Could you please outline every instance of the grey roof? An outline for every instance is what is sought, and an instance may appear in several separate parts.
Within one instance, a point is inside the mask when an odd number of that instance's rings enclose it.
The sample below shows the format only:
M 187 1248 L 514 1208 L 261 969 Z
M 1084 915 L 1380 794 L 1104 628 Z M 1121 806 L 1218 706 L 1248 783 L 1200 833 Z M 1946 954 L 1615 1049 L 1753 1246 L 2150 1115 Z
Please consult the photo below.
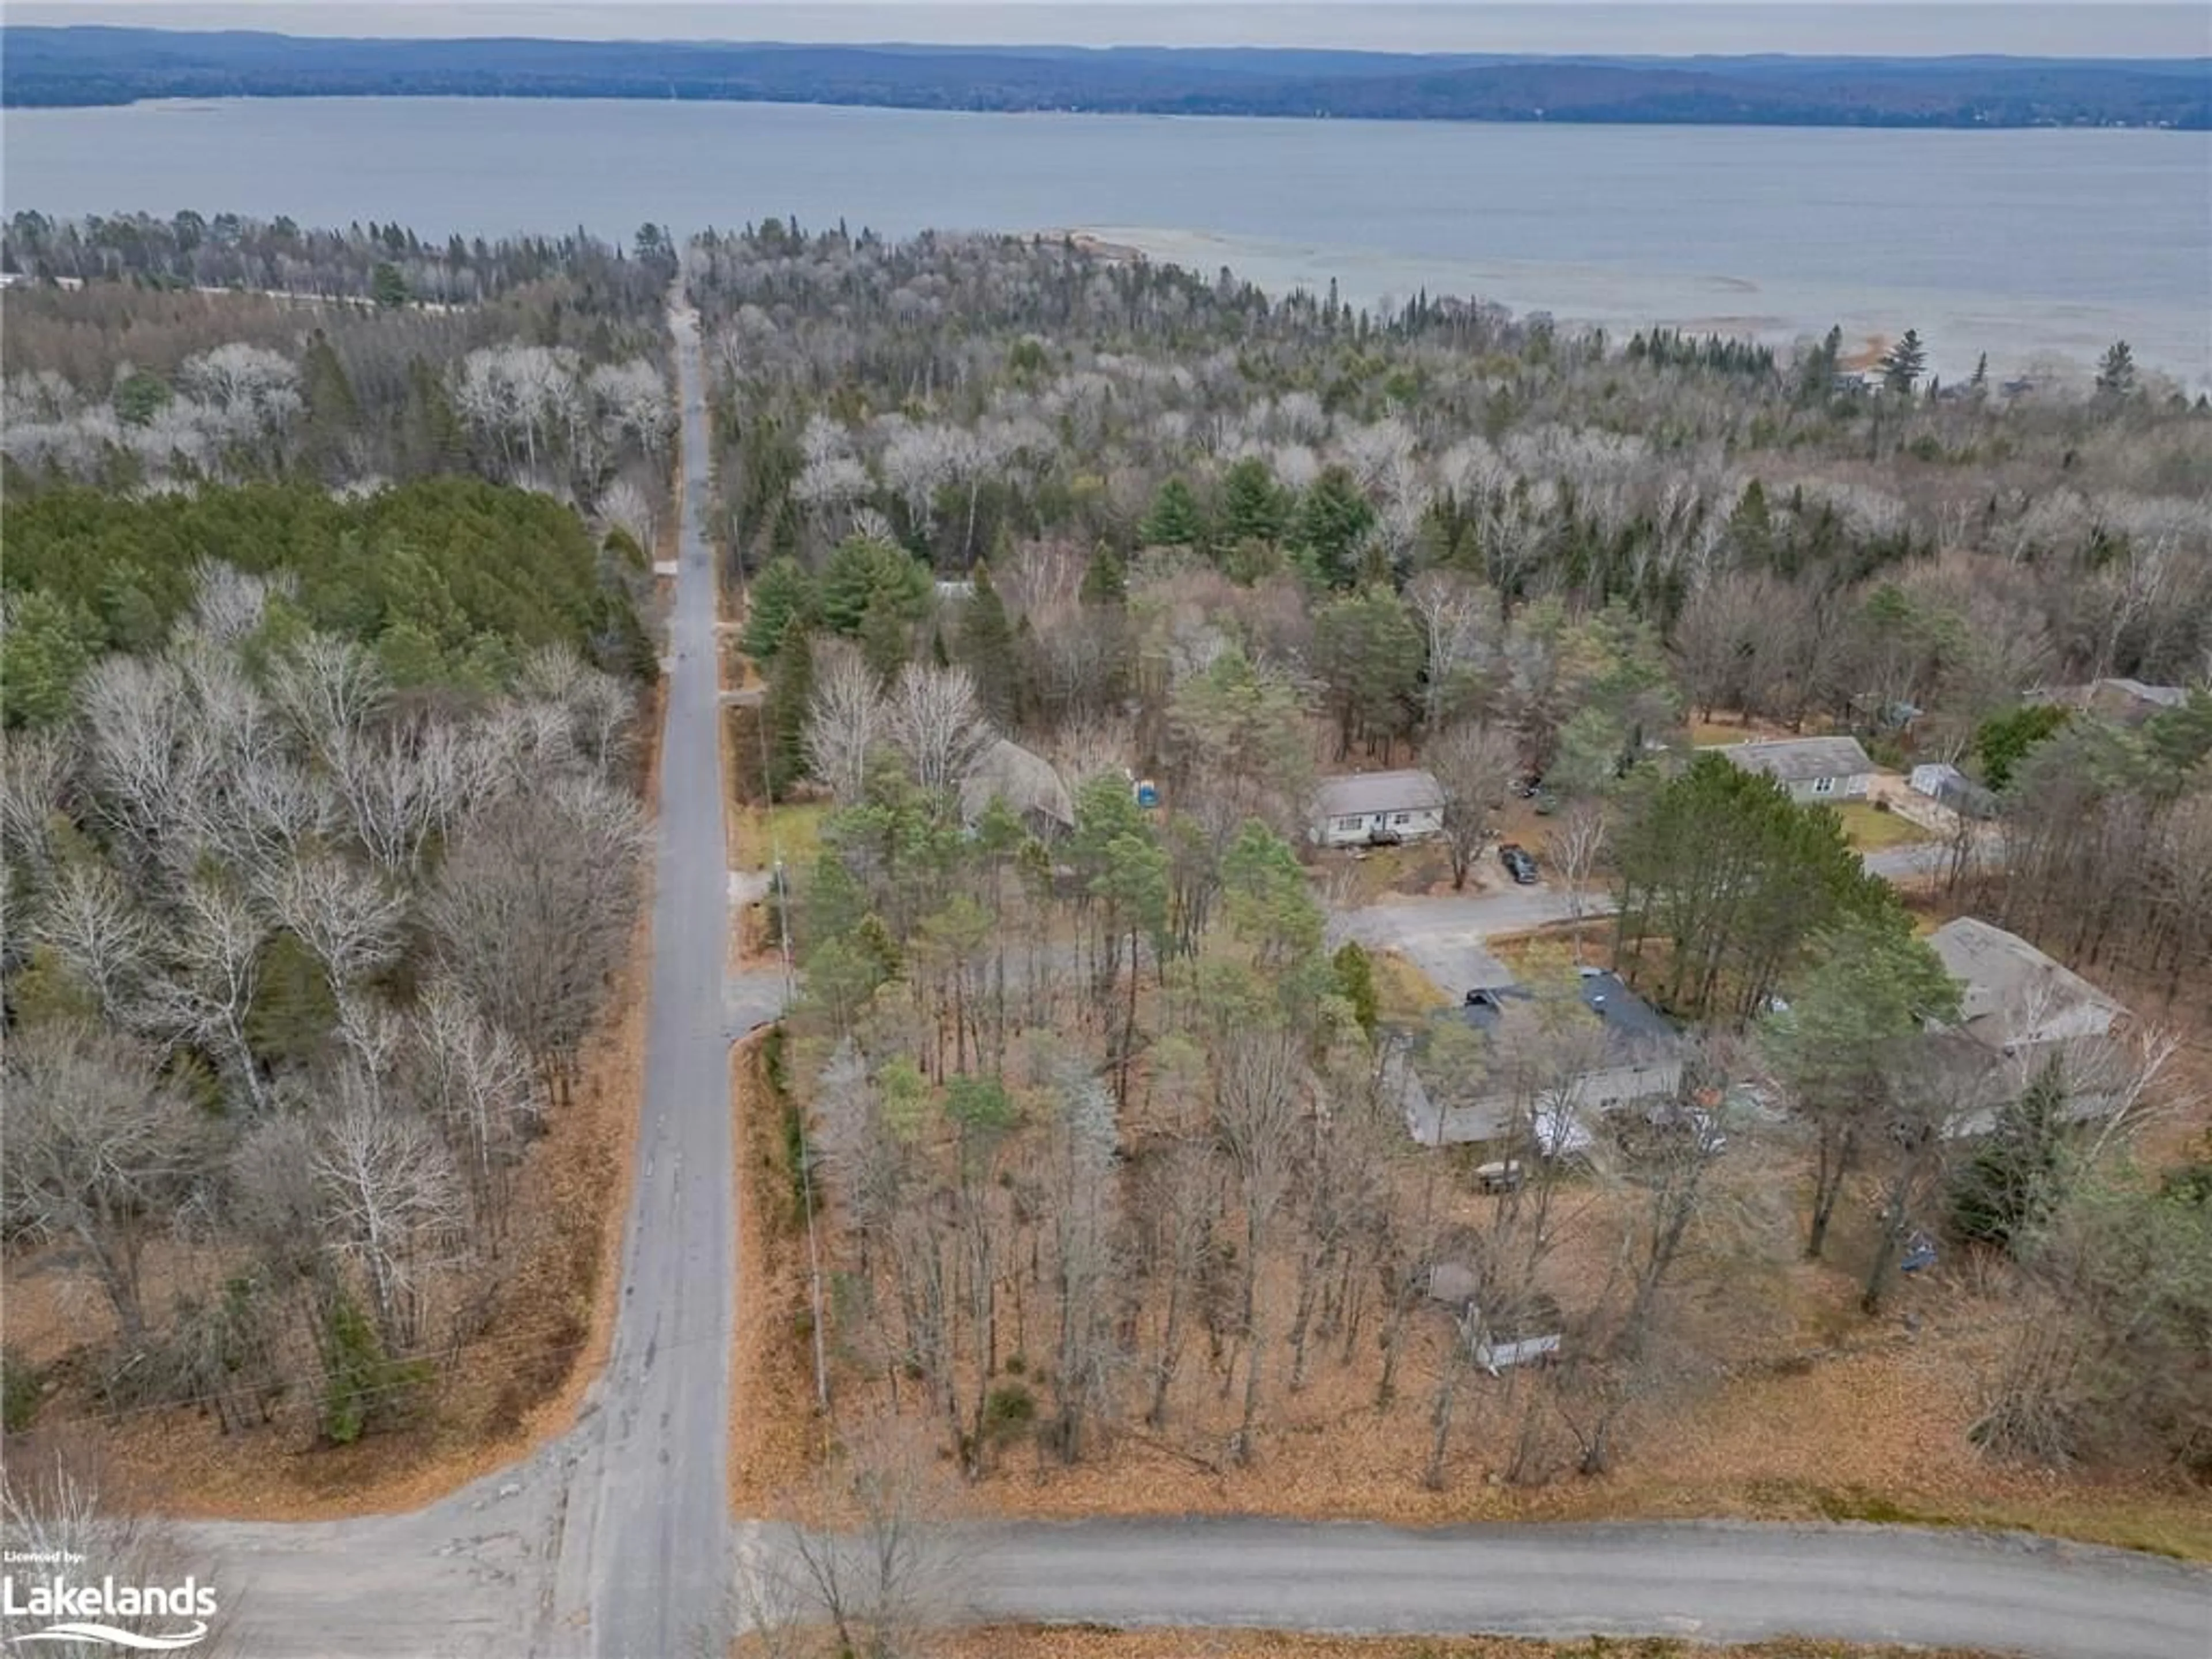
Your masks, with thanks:
M 2100 685 L 2109 686 L 2140 701 L 2153 703 L 2163 708 L 2179 708 L 2186 702 L 2188 695 L 2185 688 L 2168 685 L 2154 685 L 2130 678 L 2112 678 L 2100 682 Z
M 1960 917 L 1936 930 L 1927 939 L 1951 977 L 1964 982 L 1960 1004 L 1966 1030 L 1979 1036 L 2008 1042 L 2014 1023 L 2086 1005 L 2117 1015 L 2126 1012 L 2122 1005 L 2017 935 L 1977 918 Z
M 1846 735 L 1751 742 L 1721 746 L 1716 750 L 1742 769 L 1760 772 L 1786 783 L 1808 782 L 1821 778 L 1844 778 L 1871 774 L 1876 769 L 1857 740 Z
M 2087 709 L 2132 722 L 2148 717 L 2156 710 L 2182 707 L 2189 699 L 2186 687 L 2151 684 L 2132 678 L 2108 677 L 2085 684 L 2039 687 L 2024 694 L 2024 702 L 2039 704 L 2057 704 Z
M 1610 1046 L 1671 1046 L 1678 1035 L 1675 1027 L 1633 992 L 1612 971 L 1585 968 L 1580 970 L 1580 992 L 1583 1003 L 1597 1015 L 1607 1030 Z
M 1049 762 L 1030 750 L 1002 738 L 987 749 L 960 786 L 960 803 L 963 820 L 971 823 L 981 816 L 994 799 L 1003 799 L 1018 813 L 1036 813 L 1060 825 L 1072 828 L 1074 822 L 1073 800 L 1068 789 Z
M 1316 816 L 1326 818 L 1370 815 L 1381 812 L 1440 809 L 1444 804 L 1442 789 L 1431 774 L 1419 769 L 1342 775 L 1321 780 L 1316 790 L 1315 810 Z
M 1442 1261 L 1431 1265 L 1428 1273 L 1427 1294 L 1433 1299 L 1462 1307 L 1474 1300 L 1482 1288 L 1483 1281 L 1480 1273 L 1474 1267 L 1464 1262 Z
M 1596 1018 L 1605 1031 L 1607 1063 L 1632 1063 L 1674 1047 L 1679 1036 L 1676 1028 L 1609 970 L 1585 967 L 1578 971 L 1578 995 L 1583 1005 Z M 1462 1006 L 1462 1016 L 1468 1023 L 1491 1035 L 1499 1030 L 1507 1001 L 1535 1002 L 1539 993 L 1528 987 L 1517 984 L 1486 988 L 1486 1001 Z

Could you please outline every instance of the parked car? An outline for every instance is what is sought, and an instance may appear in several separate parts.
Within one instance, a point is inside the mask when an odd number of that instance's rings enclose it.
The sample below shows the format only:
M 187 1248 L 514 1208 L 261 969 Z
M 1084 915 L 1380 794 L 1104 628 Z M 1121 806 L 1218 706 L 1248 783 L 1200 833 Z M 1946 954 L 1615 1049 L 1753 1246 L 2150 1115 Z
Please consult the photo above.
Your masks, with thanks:
M 1538 867 L 1534 858 L 1517 843 L 1508 842 L 1499 846 L 1498 854 L 1501 863 L 1516 884 L 1534 884 L 1538 879 Z
M 1478 1191 L 1486 1194 L 1507 1194 L 1519 1189 L 1524 1182 L 1524 1167 L 1519 1159 L 1508 1159 L 1486 1163 L 1478 1166 L 1474 1172 L 1474 1182 Z

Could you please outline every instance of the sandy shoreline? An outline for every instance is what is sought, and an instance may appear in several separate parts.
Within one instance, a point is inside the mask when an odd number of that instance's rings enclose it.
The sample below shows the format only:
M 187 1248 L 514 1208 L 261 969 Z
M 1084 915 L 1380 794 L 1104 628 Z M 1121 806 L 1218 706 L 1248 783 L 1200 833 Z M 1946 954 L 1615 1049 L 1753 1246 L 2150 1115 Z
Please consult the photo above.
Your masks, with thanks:
M 1928 346 L 1929 372 L 1945 381 L 1965 380 L 1986 352 L 1990 377 L 2087 387 L 2098 357 L 2114 338 L 2129 339 L 2139 364 L 2191 394 L 2212 389 L 2212 360 L 2203 361 L 2203 324 L 2130 316 L 2069 304 L 1897 289 L 1853 289 L 1761 282 L 1727 273 L 1647 272 L 1605 267 L 1503 260 L 1464 262 L 1397 254 L 1387 250 L 1285 241 L 1170 228 L 1093 224 L 1034 232 L 1038 238 L 1065 239 L 1109 260 L 1170 263 L 1209 276 L 1224 265 L 1270 293 L 1326 292 L 1332 280 L 1344 301 L 1361 307 L 1397 304 L 1418 292 L 1457 295 L 1499 304 L 1517 316 L 1545 312 L 1569 327 L 1600 327 L 1619 337 L 1652 326 L 1753 339 L 1784 350 L 1841 327 L 1846 369 L 1869 368 L 1906 327 L 1917 329 Z

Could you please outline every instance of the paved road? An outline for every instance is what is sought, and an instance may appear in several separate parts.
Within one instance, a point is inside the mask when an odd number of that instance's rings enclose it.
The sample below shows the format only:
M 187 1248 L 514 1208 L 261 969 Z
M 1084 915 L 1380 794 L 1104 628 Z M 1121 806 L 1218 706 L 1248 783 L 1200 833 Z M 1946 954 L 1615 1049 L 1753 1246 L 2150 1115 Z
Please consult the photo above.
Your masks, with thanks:
M 1370 949 L 1397 949 L 1438 987 L 1455 995 L 1468 988 L 1513 983 L 1516 974 L 1484 946 L 1488 939 L 1569 920 L 1571 913 L 1566 892 L 1547 884 L 1488 893 L 1431 898 L 1404 896 L 1338 913 L 1328 920 L 1328 941 L 1333 945 L 1353 939 Z M 1610 896 L 1601 889 L 1586 893 L 1582 906 L 1584 916 L 1607 916 L 1613 908 Z
M 684 508 L 669 645 L 673 655 L 660 759 L 653 969 L 643 1103 L 617 1331 L 598 1392 L 603 1402 L 568 1491 L 553 1583 L 554 1648 L 617 1659 L 652 1659 L 677 1653 L 693 1635 L 685 1621 L 715 1602 L 728 1557 L 724 1458 L 734 1281 L 733 1180 L 724 980 L 727 944 L 726 854 L 720 780 L 715 565 L 702 530 L 708 507 L 707 423 L 696 318 L 680 312 L 672 316 L 683 416 Z
M 1369 1525 L 1194 1520 L 1025 1526 L 994 1535 L 974 1559 L 975 1601 L 999 1617 L 1164 1626 L 1212 1624 L 1331 1631 L 1519 1634 L 1537 1637 L 1655 1634 L 1730 1643 L 1791 1633 L 1842 1640 L 1997 1648 L 2058 1659 L 2204 1659 L 2212 1650 L 2212 1574 L 2147 1557 L 2017 1538 L 1901 1529 L 1677 1523 L 1399 1530 Z

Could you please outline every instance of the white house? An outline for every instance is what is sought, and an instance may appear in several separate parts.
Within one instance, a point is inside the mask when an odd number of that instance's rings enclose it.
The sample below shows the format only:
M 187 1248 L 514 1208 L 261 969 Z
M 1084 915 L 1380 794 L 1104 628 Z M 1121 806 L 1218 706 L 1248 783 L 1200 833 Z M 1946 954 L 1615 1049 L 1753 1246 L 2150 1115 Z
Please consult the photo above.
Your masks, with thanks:
M 1311 811 L 1310 838 L 1318 845 L 1338 847 L 1415 840 L 1442 833 L 1444 796 L 1435 778 L 1424 769 L 1340 775 L 1319 781 Z
M 1758 741 L 1717 746 L 1715 750 L 1740 768 L 1767 775 L 1782 783 L 1795 800 L 1818 802 L 1838 802 L 1865 798 L 1875 767 L 1856 739 L 1847 736 L 1826 736 L 1788 739 Z

